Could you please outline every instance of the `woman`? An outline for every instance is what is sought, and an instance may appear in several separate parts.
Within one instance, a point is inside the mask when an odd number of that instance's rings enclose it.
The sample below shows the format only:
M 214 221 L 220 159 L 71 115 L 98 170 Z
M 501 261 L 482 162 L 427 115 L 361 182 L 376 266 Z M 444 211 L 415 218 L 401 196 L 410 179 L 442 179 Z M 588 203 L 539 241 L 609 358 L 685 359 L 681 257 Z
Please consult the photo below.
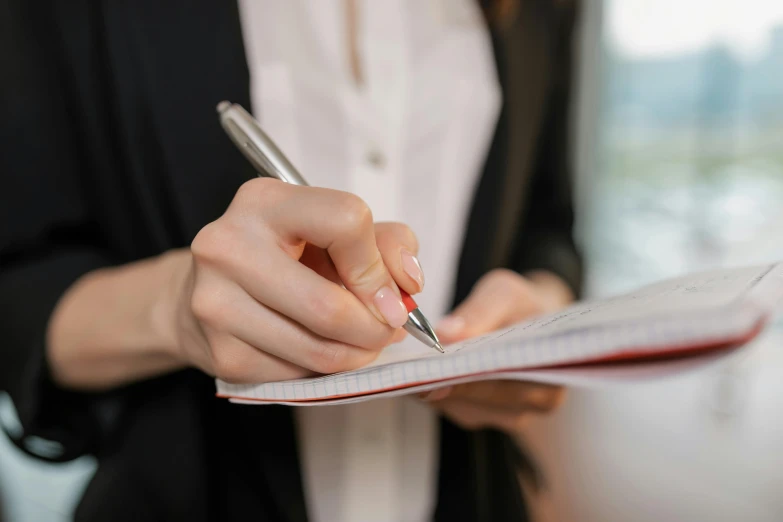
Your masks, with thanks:
M 450 343 L 565 305 L 579 289 L 580 266 L 571 235 L 572 215 L 566 154 L 569 55 L 573 5 L 564 2 L 368 1 L 108 2 L 14 3 L 6 20 L 13 44 L 4 47 L 11 70 L 3 98 L 8 112 L 3 150 L 7 187 L 0 196 L 5 226 L 1 241 L 2 383 L 11 393 L 25 428 L 24 448 L 33 435 L 61 442 L 60 461 L 91 452 L 101 463 L 77 510 L 76 520 L 525 520 L 526 516 L 515 471 L 517 451 L 511 438 L 528 412 L 549 410 L 559 401 L 560 390 L 521 383 L 495 382 L 457 386 L 417 399 L 378 401 L 347 407 L 300 409 L 237 406 L 214 398 L 214 376 L 236 382 L 264 382 L 356 368 L 373 360 L 388 345 L 402 340 L 399 289 L 421 293 L 427 266 L 427 289 L 416 299 L 433 320 L 459 303 L 437 330 Z M 215 105 L 226 98 L 250 109 L 315 187 L 291 187 L 272 180 L 259 180 L 217 125 Z

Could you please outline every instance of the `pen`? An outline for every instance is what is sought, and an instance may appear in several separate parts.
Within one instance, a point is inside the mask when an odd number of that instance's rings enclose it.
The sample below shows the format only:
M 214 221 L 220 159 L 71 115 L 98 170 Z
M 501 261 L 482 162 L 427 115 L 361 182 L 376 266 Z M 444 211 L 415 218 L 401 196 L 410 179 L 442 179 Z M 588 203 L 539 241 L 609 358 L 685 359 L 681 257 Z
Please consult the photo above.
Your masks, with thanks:
M 307 182 L 275 144 L 263 131 L 257 121 L 240 105 L 222 101 L 217 106 L 221 125 L 238 148 L 255 168 L 259 175 L 270 177 L 295 185 L 308 186 Z M 444 353 L 444 349 L 431 325 L 411 296 L 400 289 L 402 300 L 408 312 L 408 320 L 404 326 L 405 330 L 426 345 Z

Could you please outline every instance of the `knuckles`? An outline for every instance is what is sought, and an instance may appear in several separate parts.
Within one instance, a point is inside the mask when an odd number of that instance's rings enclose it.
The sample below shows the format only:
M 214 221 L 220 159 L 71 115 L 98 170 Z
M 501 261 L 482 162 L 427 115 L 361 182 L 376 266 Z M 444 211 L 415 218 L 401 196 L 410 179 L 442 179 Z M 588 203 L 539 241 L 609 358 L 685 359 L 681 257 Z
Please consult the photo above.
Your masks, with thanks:
M 226 382 L 234 384 L 241 384 L 248 381 L 248 372 L 249 362 L 240 354 L 236 353 L 228 346 L 222 346 L 219 341 L 211 346 L 211 355 L 213 370 L 216 377 Z
M 238 190 L 230 207 L 222 217 L 202 228 L 190 244 L 196 276 L 189 303 L 192 315 L 203 325 L 217 332 L 225 332 L 231 318 L 232 304 L 220 283 L 221 274 L 228 274 L 247 269 L 240 247 L 253 233 L 245 228 L 258 219 L 249 220 L 248 216 L 256 214 L 254 209 L 267 208 L 281 203 L 291 196 L 293 189 L 276 180 L 260 178 L 245 182 Z M 329 340 L 337 337 L 350 327 L 354 317 L 350 296 L 320 295 L 314 294 L 304 304 L 313 320 L 311 329 L 325 339 L 304 343 L 301 347 L 307 350 L 305 368 L 316 372 L 326 374 L 355 369 L 374 360 L 383 344 L 378 340 L 378 346 L 368 346 L 364 349 Z M 332 191 L 335 209 L 331 219 L 340 237 L 355 238 L 373 229 L 373 216 L 367 204 L 360 198 L 351 194 Z M 253 363 L 249 356 L 224 339 L 209 342 L 209 354 L 214 375 L 227 382 L 239 383 L 248 381 L 248 369 Z M 415 237 L 408 227 L 400 225 L 405 234 L 409 234 L 416 245 Z M 384 267 L 379 255 L 379 267 Z
M 226 324 L 230 311 L 230 307 L 226 300 L 222 298 L 222 293 L 216 289 L 211 288 L 212 285 L 196 284 L 191 295 L 190 302 L 191 313 L 200 323 L 220 329 Z
M 222 228 L 217 221 L 208 224 L 199 231 L 191 243 L 191 253 L 195 261 L 206 261 L 213 260 L 218 253 L 222 251 L 225 244 L 225 239 L 220 230 Z
M 245 182 L 239 188 L 236 193 L 231 207 L 250 208 L 264 206 L 268 206 L 278 202 L 285 198 L 290 187 L 285 183 L 274 179 L 259 177 Z
M 311 369 L 316 372 L 323 374 L 329 374 L 352 369 L 349 361 L 348 350 L 347 346 L 336 343 L 324 342 L 318 342 L 312 349 L 308 355 Z
M 191 253 L 196 264 L 211 264 L 220 266 L 225 265 L 231 266 L 242 259 L 239 251 L 243 242 L 240 237 L 243 233 L 230 220 L 224 217 L 203 227 L 198 233 L 191 244 Z
M 415 233 L 410 227 L 403 223 L 395 222 L 383 222 L 375 224 L 375 231 L 379 247 L 383 244 L 387 244 L 390 246 L 398 247 L 401 243 L 404 248 L 417 255 L 419 248 L 419 244 L 418 239 Z
M 363 266 L 354 266 L 347 269 L 344 281 L 348 284 L 360 286 L 378 281 L 383 281 L 386 277 L 386 267 L 380 252 L 370 264 Z
M 346 296 L 330 292 L 327 296 L 314 293 L 310 295 L 308 302 L 309 314 L 313 319 L 313 326 L 321 336 L 329 338 L 334 338 L 350 326 L 350 303 Z
M 529 293 L 530 289 L 528 282 L 521 276 L 517 273 L 509 269 L 503 268 L 493 270 L 487 277 L 488 282 L 494 286 L 512 291 L 515 293 L 521 293 L 519 292 Z
M 526 315 L 542 313 L 545 311 L 540 299 L 536 294 L 534 288 L 528 280 L 514 271 L 503 268 L 494 270 L 485 276 L 485 277 L 479 284 L 483 286 L 483 291 L 491 292 L 496 296 L 504 299 L 511 303 L 519 304 L 524 303 L 525 307 Z
M 373 215 L 367 203 L 358 196 L 348 193 L 339 193 L 339 200 L 335 205 L 334 224 L 341 236 L 354 237 L 373 226 Z
M 408 226 L 400 223 L 401 224 L 397 224 L 399 227 L 399 233 L 403 238 L 404 245 L 408 245 L 409 250 L 414 254 L 418 253 L 419 248 L 419 244 L 418 239 L 414 231 Z

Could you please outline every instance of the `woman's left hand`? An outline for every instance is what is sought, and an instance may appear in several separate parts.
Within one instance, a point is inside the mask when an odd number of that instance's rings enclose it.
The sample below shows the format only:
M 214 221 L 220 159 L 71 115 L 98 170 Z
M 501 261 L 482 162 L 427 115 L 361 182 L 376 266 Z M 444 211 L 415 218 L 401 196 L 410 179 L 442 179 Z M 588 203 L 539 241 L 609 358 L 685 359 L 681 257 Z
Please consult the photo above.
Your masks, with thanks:
M 552 312 L 566 305 L 573 297 L 567 286 L 556 276 L 547 272 L 538 272 L 525 277 L 508 270 L 499 269 L 490 272 L 480 279 L 470 294 L 436 329 L 441 341 L 448 344 L 479 335 L 514 324 L 534 315 Z M 563 400 L 566 392 L 562 387 L 526 382 L 497 380 L 461 384 L 434 390 L 422 397 L 435 408 L 465 429 L 493 428 L 516 434 L 530 415 L 552 412 Z

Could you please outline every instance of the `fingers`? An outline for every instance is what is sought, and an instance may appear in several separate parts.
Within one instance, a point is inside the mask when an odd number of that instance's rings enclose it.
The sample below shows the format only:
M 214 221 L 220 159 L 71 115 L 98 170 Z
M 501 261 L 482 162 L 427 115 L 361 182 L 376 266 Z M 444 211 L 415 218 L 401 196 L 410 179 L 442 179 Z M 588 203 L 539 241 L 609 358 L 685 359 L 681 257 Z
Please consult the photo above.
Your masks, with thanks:
M 291 263 L 283 253 L 274 251 L 257 257 L 256 270 L 249 269 L 237 275 L 238 282 L 258 301 L 288 317 L 320 336 L 353 345 L 376 350 L 386 345 L 394 334 L 394 329 L 376 319 L 368 309 L 348 290 L 323 278 L 299 262 Z
M 272 310 L 289 319 L 290 323 L 307 329 L 312 337 L 298 339 L 303 342 L 321 338 L 368 350 L 377 351 L 388 344 L 395 333 L 394 329 L 380 322 L 347 290 L 323 278 L 301 263 L 293 262 L 282 252 L 271 250 L 265 255 L 248 242 L 242 246 L 247 252 L 240 252 L 233 263 L 241 263 L 242 267 L 233 267 L 231 277 L 226 279 L 224 267 L 221 271 L 209 265 L 200 267 L 197 272 L 197 284 L 191 299 L 191 308 L 201 322 L 226 329 L 229 333 L 236 333 L 255 346 L 263 348 L 266 339 L 271 339 L 279 333 L 278 320 Z M 292 352 L 305 350 L 309 346 L 287 341 L 286 348 Z M 276 353 L 289 361 L 294 357 Z
M 353 369 L 366 365 L 376 358 L 379 352 L 361 348 L 318 336 L 314 333 L 275 311 L 260 305 L 237 286 L 233 286 L 233 291 L 224 289 L 224 294 L 233 294 L 222 299 L 230 304 L 222 307 L 223 313 L 213 313 L 203 318 L 202 322 L 220 331 L 227 332 L 256 349 L 317 373 L 327 374 Z
M 375 230 L 376 242 L 384 263 L 399 287 L 403 289 L 410 294 L 415 294 L 421 292 L 424 286 L 424 274 L 418 259 L 418 241 L 412 230 L 404 224 L 398 223 L 375 223 Z
M 494 270 L 478 281 L 467 298 L 446 318 L 437 326 L 436 331 L 443 342 L 451 343 L 508 326 L 538 312 L 539 306 L 535 294 L 529 284 L 522 276 L 507 270 Z
M 401 342 L 407 337 L 407 333 L 405 329 L 396 329 L 395 333 L 390 342 L 390 344 L 395 344 Z
M 338 285 L 342 285 L 339 276 L 331 259 L 326 251 L 310 244 L 306 244 L 301 256 L 299 262 L 310 268 L 321 276 Z
M 400 327 L 407 321 L 407 311 L 402 301 L 396 284 L 384 263 L 375 241 L 375 233 L 372 215 L 368 207 L 360 198 L 344 192 L 319 188 L 294 186 L 272 180 L 257 180 L 267 182 L 260 188 L 247 189 L 260 193 L 253 196 L 262 197 L 265 203 L 259 208 L 269 228 L 284 241 L 294 244 L 303 241 L 327 250 L 344 285 L 381 321 L 395 328 Z
M 315 373 L 272 355 L 260 351 L 234 336 L 212 330 L 208 328 L 206 334 L 212 348 L 211 359 L 203 370 L 209 374 L 233 384 L 255 384 L 308 377 Z
M 445 387 L 437 388 L 433 390 L 419 394 L 419 398 L 426 401 L 431 402 L 435 402 L 443 400 L 451 394 L 453 386 L 447 386 Z
M 321 337 L 292 320 L 257 302 L 236 283 L 224 281 L 216 285 L 219 274 L 203 268 L 198 274 L 199 285 L 193 293 L 191 307 L 203 330 L 209 346 L 205 360 L 199 361 L 198 365 L 211 374 L 230 382 L 256 383 L 298 378 L 318 373 L 333 373 L 357 368 L 370 363 L 379 353 Z M 381 325 L 368 314 L 373 323 Z
M 386 223 L 375 223 L 376 243 L 386 266 L 398 286 L 411 294 L 419 293 L 423 288 L 424 282 L 424 275 L 419 261 L 416 255 L 418 251 L 418 241 L 414 233 L 408 226 L 401 223 Z M 327 251 L 308 243 L 305 247 L 299 261 L 310 268 L 323 277 L 337 284 L 343 284 Z
M 383 224 L 376 229 L 366 205 L 357 197 L 337 191 L 293 186 L 271 180 L 259 179 L 243 184 L 223 217 L 201 229 L 191 246 L 194 280 L 190 295 L 189 317 L 194 318 L 194 338 L 201 334 L 207 341 L 199 344 L 204 348 L 193 363 L 233 382 L 262 382 L 317 373 L 333 373 L 363 366 L 371 362 L 382 348 L 405 337 L 405 332 L 400 328 L 408 319 L 395 278 L 410 294 L 420 290 L 424 279 L 414 255 L 419 250 L 416 238 L 405 225 Z
M 445 401 L 437 407 L 451 420 L 464 429 L 471 430 L 490 428 L 499 429 L 509 433 L 517 433 L 524 425 L 525 421 L 531 416 L 531 412 L 525 411 L 511 414 L 505 411 L 489 409 L 473 403 L 462 401 Z
M 562 401 L 565 395 L 565 390 L 561 387 L 543 384 L 514 381 L 488 380 L 453 386 L 451 392 L 446 399 L 469 402 L 489 408 L 512 412 L 524 411 L 547 412 L 556 408 Z
M 478 381 L 434 390 L 424 397 L 426 401 L 431 402 L 433 406 L 465 429 L 496 428 L 511 432 L 517 431 L 530 415 L 550 412 L 561 404 L 565 396 L 565 390 L 559 387 L 514 381 Z
M 229 224 L 215 222 L 202 228 L 191 247 L 193 257 L 199 267 L 199 279 L 196 290 L 200 301 L 205 303 L 210 313 L 221 314 L 220 304 L 226 300 L 223 287 L 232 281 L 236 283 L 258 302 L 277 311 L 320 336 L 348 344 L 376 350 L 386 345 L 394 334 L 394 329 L 379 321 L 355 295 L 301 263 L 290 258 L 284 251 L 269 243 L 269 239 L 256 230 L 251 231 Z M 265 330 L 264 324 L 254 324 L 258 329 Z

